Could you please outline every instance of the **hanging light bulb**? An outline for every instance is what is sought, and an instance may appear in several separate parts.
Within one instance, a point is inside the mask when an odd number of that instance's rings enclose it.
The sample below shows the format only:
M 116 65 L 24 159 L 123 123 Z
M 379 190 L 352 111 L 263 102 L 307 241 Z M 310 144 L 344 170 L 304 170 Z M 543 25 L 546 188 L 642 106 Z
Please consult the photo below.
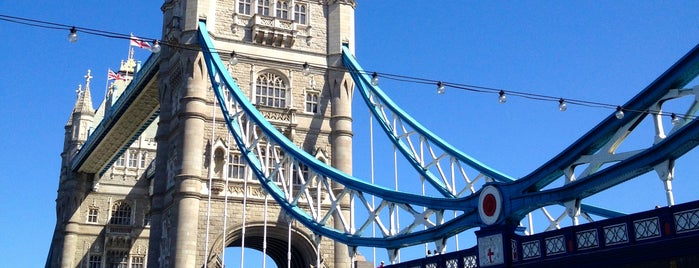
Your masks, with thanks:
M 238 64 L 239 60 L 235 52 L 236 51 L 234 51 L 230 53 L 230 57 L 229 62 L 230 65 L 234 65 Z
M 302 71 L 303 75 L 308 76 L 310 73 L 310 67 L 308 63 L 306 61 L 303 65 L 303 69 Z
M 617 119 L 622 119 L 624 116 L 623 108 L 621 106 L 617 106 L 615 115 Z
M 507 98 L 505 94 L 504 90 L 500 90 L 499 93 L 499 102 L 501 103 L 505 103 L 507 100 Z
M 671 122 L 673 126 L 677 126 L 679 124 L 679 120 L 678 116 L 674 113 L 672 113 L 671 116 Z
M 151 49 L 152 53 L 159 53 L 161 51 L 161 47 L 158 41 L 159 40 L 154 40 L 153 43 L 153 45 Z
M 440 94 L 440 95 L 445 93 L 445 88 L 442 82 L 440 80 L 437 84 L 437 93 Z
M 373 86 L 377 86 L 379 84 L 379 80 L 378 75 L 376 72 L 373 72 L 372 76 L 371 83 Z
M 70 30 L 70 32 L 67 38 L 70 43 L 74 43 L 78 41 L 77 31 L 75 27 L 73 26 Z
M 562 98 L 560 98 L 559 101 L 559 109 L 562 113 L 563 112 L 567 110 L 567 105 L 564 99 Z

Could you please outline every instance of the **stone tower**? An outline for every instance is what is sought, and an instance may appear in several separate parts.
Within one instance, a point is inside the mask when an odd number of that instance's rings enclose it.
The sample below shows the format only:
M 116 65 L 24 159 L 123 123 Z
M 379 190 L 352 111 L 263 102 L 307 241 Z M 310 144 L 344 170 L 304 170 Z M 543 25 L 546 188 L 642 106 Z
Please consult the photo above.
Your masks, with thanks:
M 71 165 L 76 155 L 97 125 L 109 116 L 113 104 L 131 80 L 138 64 L 133 58 L 133 51 L 130 51 L 128 59 L 122 62 L 117 76 L 109 88 L 105 99 L 95 111 L 93 107 L 90 84 L 92 76 L 89 69 L 85 78 L 85 84 L 79 86 L 77 99 L 65 129 L 61 171 L 56 206 L 57 220 L 46 267 L 145 267 L 148 246 L 150 221 L 150 181 L 146 176 L 148 166 L 155 157 L 156 144 L 154 138 L 157 124 L 150 125 L 122 154 L 115 156 L 113 164 L 99 174 L 94 174 L 72 171 Z
M 341 49 L 343 43 L 354 45 L 354 10 L 356 3 L 352 0 L 169 0 L 161 7 L 164 14 L 161 59 L 159 78 L 160 118 L 156 139 L 158 145 L 153 190 L 151 215 L 152 221 L 148 263 L 149 267 L 202 267 L 205 263 L 210 267 L 220 267 L 220 255 L 226 246 L 243 246 L 266 251 L 279 267 L 311 267 L 319 257 L 325 267 L 351 267 L 350 251 L 343 245 L 324 238 L 317 249 L 311 233 L 300 225 L 289 220 L 270 199 L 268 210 L 264 208 L 265 195 L 255 178 L 247 178 L 247 189 L 242 189 L 246 179 L 242 159 L 229 138 L 222 116 L 214 107 L 214 97 L 197 39 L 198 21 L 205 21 L 218 51 L 224 60 L 231 59 L 234 51 L 238 62 L 231 62 L 228 69 L 243 91 L 272 124 L 300 147 L 324 161 L 350 174 L 352 153 L 351 104 L 353 85 L 351 77 L 342 70 Z M 302 74 L 302 63 L 310 64 L 310 74 Z M 290 243 L 291 258 L 287 260 L 287 248 Z

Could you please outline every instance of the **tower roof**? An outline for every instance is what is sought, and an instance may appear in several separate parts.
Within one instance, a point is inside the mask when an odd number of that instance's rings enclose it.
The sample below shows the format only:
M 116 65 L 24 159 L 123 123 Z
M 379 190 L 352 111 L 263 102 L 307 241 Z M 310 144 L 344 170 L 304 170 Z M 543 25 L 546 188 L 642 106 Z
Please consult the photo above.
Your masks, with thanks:
M 77 95 L 77 99 L 73 109 L 73 113 L 85 113 L 89 114 L 94 115 L 94 110 L 91 97 L 90 86 L 90 81 L 92 78 L 91 74 L 91 70 L 88 69 L 86 75 L 84 76 L 86 80 L 84 88 L 80 85 L 76 91 Z

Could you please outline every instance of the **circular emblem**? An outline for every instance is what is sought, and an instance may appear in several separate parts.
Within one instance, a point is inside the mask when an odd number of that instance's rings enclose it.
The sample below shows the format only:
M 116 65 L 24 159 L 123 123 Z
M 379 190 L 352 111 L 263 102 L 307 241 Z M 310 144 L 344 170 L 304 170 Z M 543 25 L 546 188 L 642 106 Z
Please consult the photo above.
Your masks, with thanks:
M 499 218 L 500 214 L 502 210 L 502 197 L 498 189 L 491 185 L 487 185 L 489 186 L 484 187 L 479 196 L 479 215 L 482 222 L 488 225 L 494 224 Z

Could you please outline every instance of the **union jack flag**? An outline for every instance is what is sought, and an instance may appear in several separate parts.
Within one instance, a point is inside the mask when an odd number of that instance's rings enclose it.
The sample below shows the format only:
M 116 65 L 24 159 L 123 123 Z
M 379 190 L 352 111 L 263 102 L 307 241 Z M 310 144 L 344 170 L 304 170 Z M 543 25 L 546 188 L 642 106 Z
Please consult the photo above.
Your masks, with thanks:
M 108 69 L 108 80 L 126 80 L 118 73 L 116 73 L 110 69 Z

